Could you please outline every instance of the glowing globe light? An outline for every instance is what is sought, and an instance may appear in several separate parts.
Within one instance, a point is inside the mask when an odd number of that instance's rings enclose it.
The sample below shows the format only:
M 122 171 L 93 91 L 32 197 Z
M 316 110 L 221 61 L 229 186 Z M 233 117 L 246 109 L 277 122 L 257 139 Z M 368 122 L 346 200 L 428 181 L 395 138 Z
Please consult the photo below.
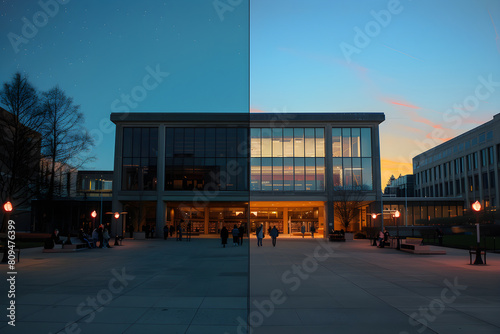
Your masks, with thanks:
M 398 218 L 400 217 L 400 213 L 397 209 L 394 214 L 395 217 Z
M 372 216 L 373 219 L 376 219 L 377 218 L 377 214 L 373 213 Z
M 91 216 L 92 218 L 96 218 L 97 214 L 98 213 L 94 210 L 93 212 L 92 210 Z
M 477 212 L 481 210 L 481 205 L 479 201 L 477 201 L 472 204 L 472 209 Z
M 7 201 L 3 206 L 4 210 L 7 212 L 11 212 L 13 209 L 12 203 L 9 201 Z
M 120 216 L 121 215 L 117 212 L 115 212 L 114 216 L 117 220 Z

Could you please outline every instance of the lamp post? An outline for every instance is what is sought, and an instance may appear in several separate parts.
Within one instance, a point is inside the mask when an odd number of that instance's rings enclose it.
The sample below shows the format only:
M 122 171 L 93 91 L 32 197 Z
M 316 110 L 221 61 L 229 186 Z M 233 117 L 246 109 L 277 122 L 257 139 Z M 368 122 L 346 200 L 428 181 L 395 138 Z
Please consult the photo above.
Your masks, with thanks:
M 10 201 L 6 201 L 3 206 L 3 210 L 4 210 L 6 215 L 4 220 L 7 225 L 9 221 L 9 216 L 12 211 L 13 211 L 13 206 L 11 202 Z M 3 257 L 1 263 L 7 263 L 8 261 L 8 245 L 7 232 L 6 235 L 4 245 L 4 250 Z
M 472 204 L 472 208 L 476 213 L 476 231 L 477 237 L 476 254 L 476 258 L 474 264 L 474 265 L 478 265 L 483 264 L 482 257 L 481 258 L 480 238 L 480 233 L 479 216 L 479 212 L 481 209 L 481 205 L 479 201 L 477 201 Z
M 91 230 L 91 232 L 94 227 L 95 229 L 95 218 L 97 217 L 97 213 L 94 209 L 94 211 L 92 211 L 91 216 L 93 219 L 93 225 Z
M 397 245 L 396 249 L 399 250 L 400 250 L 400 246 L 399 231 L 398 218 L 400 217 L 400 213 L 397 209 L 394 213 L 394 217 L 397 230 Z
M 377 246 L 377 241 L 376 243 L 377 237 L 377 236 L 375 233 L 373 240 L 372 246 Z M 378 214 L 376 213 L 372 213 L 371 217 L 374 221 L 376 219 Z M 375 230 L 375 224 L 373 224 L 374 232 Z

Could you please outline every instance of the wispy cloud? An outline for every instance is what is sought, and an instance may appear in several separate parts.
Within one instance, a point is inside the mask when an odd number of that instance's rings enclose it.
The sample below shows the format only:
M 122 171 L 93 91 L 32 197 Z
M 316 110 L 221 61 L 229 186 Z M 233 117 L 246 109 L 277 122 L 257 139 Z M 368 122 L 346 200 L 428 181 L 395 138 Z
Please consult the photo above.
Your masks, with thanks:
M 424 61 L 420 59 L 406 53 L 396 49 L 390 47 L 381 43 L 381 45 L 389 49 L 397 52 L 412 58 L 417 60 L 420 61 Z

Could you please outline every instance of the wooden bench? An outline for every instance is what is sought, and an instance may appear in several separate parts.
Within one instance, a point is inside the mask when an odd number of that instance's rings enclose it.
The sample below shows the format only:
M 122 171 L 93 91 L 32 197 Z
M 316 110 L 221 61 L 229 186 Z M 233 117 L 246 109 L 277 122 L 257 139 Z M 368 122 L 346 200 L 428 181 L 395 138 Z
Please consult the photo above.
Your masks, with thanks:
M 332 233 L 330 234 L 329 235 L 329 241 L 340 242 L 344 242 L 346 241 L 345 236 L 344 234 L 338 233 Z
M 71 244 L 66 244 L 67 238 L 68 237 L 60 237 L 60 240 L 63 242 L 60 248 L 59 246 L 58 248 L 59 244 L 54 245 L 54 248 L 50 249 L 43 249 L 44 254 L 45 253 L 61 253 L 78 251 L 87 249 L 88 248 L 86 243 L 83 243 L 80 239 L 75 237 L 71 237 Z M 90 240 L 89 241 L 89 242 L 92 246 L 93 242 L 94 241 Z
M 443 250 L 431 250 L 430 246 L 426 246 L 422 245 L 423 238 L 407 238 L 400 240 L 400 250 L 411 253 L 415 254 L 426 255 L 445 255 L 447 251 Z
M 478 250 L 475 248 L 471 248 L 470 250 L 469 248 L 470 262 L 471 266 L 473 262 L 472 258 L 472 255 L 474 255 L 478 254 Z M 479 256 L 481 256 L 481 259 L 484 254 L 484 265 L 486 265 L 486 250 L 479 250 Z

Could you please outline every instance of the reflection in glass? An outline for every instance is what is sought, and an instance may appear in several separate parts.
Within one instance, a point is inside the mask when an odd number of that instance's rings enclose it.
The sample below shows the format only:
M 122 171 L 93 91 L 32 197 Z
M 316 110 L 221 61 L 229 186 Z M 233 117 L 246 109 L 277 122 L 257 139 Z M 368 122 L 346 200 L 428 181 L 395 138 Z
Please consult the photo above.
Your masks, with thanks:
M 314 128 L 305 128 L 305 156 L 308 157 L 315 157 L 315 133 Z
M 371 129 L 369 128 L 361 128 L 361 151 L 362 157 L 371 157 Z
M 304 162 L 304 158 L 294 158 L 295 166 L 295 176 L 294 181 L 295 179 L 295 190 L 297 191 L 301 191 L 305 190 L 305 182 L 304 184 L 305 179 Z
M 315 129 L 316 145 L 316 157 L 323 157 L 325 156 L 324 149 L 325 151 L 324 132 L 324 128 L 317 128 Z
M 284 158 L 284 191 L 290 191 L 294 190 L 294 171 L 293 158 Z
M 342 142 L 343 152 L 342 156 L 345 157 L 349 157 L 351 156 L 350 133 L 350 128 L 342 128 Z
M 284 157 L 293 157 L 293 129 L 291 128 L 286 128 L 284 129 L 283 130 L 284 152 Z
M 342 149 L 341 138 L 342 140 L 341 133 L 341 129 L 339 128 L 332 128 L 332 156 L 335 157 L 342 157 Z
M 325 190 L 325 175 L 324 158 L 316 158 L 316 179 L 317 185 L 316 190 L 321 191 Z
M 262 180 L 261 178 L 262 184 L 262 191 L 272 191 L 272 158 L 262 158 Z
M 333 170 L 333 183 L 334 187 L 342 187 L 343 185 L 343 173 L 342 158 L 333 158 L 333 166 L 332 164 Z
M 316 190 L 316 181 L 315 162 L 315 158 L 307 158 L 305 159 L 306 165 L 305 163 L 306 171 L 305 169 L 306 174 L 305 183 L 306 190 Z
M 261 159 L 259 158 L 251 158 L 251 185 L 250 189 L 255 191 L 256 190 L 261 190 Z
M 283 142 L 282 135 L 283 129 L 279 128 L 274 128 L 273 130 L 272 128 L 273 138 L 273 157 L 283 157 Z
M 251 131 L 251 157 L 261 157 L 261 132 L 259 128 L 252 128 Z
M 358 128 L 352 128 L 351 131 L 351 156 L 354 157 L 360 157 L 360 129 Z
M 294 157 L 304 157 L 304 129 L 302 128 L 294 128 Z
M 271 130 L 270 128 L 262 128 L 262 157 L 271 157 L 272 155 Z
M 283 159 L 281 158 L 273 158 L 273 190 L 276 191 L 282 191 L 283 189 Z

